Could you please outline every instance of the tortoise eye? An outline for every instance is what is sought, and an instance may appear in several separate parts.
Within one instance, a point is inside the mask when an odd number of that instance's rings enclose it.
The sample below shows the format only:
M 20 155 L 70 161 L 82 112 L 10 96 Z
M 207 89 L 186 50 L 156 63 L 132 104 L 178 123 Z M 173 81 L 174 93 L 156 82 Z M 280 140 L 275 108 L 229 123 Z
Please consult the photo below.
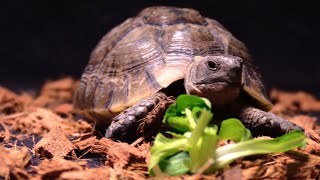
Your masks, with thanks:
M 217 68 L 217 64 L 213 61 L 206 61 L 206 65 L 209 70 L 215 71 L 219 68 Z

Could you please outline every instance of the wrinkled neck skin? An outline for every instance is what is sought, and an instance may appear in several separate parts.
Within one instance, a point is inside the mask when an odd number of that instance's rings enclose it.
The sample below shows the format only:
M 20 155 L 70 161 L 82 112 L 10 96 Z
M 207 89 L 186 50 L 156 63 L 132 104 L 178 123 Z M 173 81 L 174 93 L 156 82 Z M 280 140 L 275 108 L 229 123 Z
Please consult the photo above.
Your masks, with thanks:
M 234 114 L 238 114 L 237 109 L 241 108 L 243 101 L 241 100 L 242 86 L 241 80 L 242 74 L 242 61 L 240 58 L 233 56 L 227 56 L 221 55 L 219 56 L 209 56 L 200 58 L 193 63 L 189 68 L 188 72 L 187 72 L 184 84 L 187 93 L 193 95 L 204 97 L 210 100 L 212 104 L 212 108 L 216 118 L 224 118 L 225 115 L 229 117 Z

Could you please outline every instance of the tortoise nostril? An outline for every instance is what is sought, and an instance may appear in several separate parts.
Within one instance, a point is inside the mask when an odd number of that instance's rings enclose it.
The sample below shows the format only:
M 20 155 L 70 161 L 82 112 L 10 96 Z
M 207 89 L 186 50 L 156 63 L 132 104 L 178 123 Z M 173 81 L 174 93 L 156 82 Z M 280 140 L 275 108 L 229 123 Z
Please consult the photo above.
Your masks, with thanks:
M 235 59 L 235 62 L 238 63 L 239 63 L 240 67 L 243 63 L 243 60 L 240 58 Z
M 206 65 L 208 69 L 214 71 L 218 69 L 217 66 L 217 64 L 213 61 L 206 61 Z
M 243 61 L 240 57 L 238 60 L 238 61 L 241 66 L 243 62 Z

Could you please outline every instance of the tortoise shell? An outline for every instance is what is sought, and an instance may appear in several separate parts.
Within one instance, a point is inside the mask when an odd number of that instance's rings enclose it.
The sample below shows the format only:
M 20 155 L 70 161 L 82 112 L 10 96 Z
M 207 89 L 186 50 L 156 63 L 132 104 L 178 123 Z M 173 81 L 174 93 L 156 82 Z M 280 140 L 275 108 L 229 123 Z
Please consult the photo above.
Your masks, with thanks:
M 143 10 L 136 17 L 130 18 L 106 34 L 97 45 L 91 55 L 90 60 L 82 76 L 81 83 L 76 93 L 75 100 L 75 107 L 81 111 L 86 112 L 107 118 L 112 117 L 142 99 L 146 97 L 150 96 L 174 82 L 185 77 L 186 72 L 190 64 L 192 64 L 196 56 L 201 56 L 221 54 L 228 54 L 237 56 L 243 59 L 245 64 L 243 68 L 243 89 L 249 96 L 256 100 L 257 105 L 262 109 L 269 110 L 271 104 L 265 93 L 265 89 L 261 81 L 261 77 L 253 67 L 247 49 L 243 43 L 238 40 L 219 23 L 215 20 L 203 17 L 196 11 L 192 9 L 169 7 L 151 7 Z

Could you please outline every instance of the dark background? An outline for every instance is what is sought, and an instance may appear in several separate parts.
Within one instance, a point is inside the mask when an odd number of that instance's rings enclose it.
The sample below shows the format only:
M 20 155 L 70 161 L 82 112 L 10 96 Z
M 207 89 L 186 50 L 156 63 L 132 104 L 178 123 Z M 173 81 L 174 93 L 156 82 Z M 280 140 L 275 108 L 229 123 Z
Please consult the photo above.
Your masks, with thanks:
M 268 87 L 274 87 L 291 91 L 302 90 L 311 92 L 318 96 L 320 95 L 320 70 L 320 31 L 320 7 L 310 1 L 297 2 L 293 1 L 216 1 L 212 0 L 182 1 L 159 1 L 150 0 L 142 1 L 134 0 L 122 1 L 118 0 L 112 1 L 63 1 L 59 2 L 41 1 L 28 1 L 6 0 L 1 2 L 0 9 L 0 84 L 17 90 L 21 90 L 38 88 L 45 80 L 58 78 L 69 75 L 79 78 L 87 62 L 91 51 L 99 40 L 106 32 L 126 19 L 137 14 L 143 8 L 154 5 L 167 5 L 193 8 L 199 11 L 202 15 L 216 19 L 232 32 L 236 37 L 247 45 L 256 63 L 260 68 Z

